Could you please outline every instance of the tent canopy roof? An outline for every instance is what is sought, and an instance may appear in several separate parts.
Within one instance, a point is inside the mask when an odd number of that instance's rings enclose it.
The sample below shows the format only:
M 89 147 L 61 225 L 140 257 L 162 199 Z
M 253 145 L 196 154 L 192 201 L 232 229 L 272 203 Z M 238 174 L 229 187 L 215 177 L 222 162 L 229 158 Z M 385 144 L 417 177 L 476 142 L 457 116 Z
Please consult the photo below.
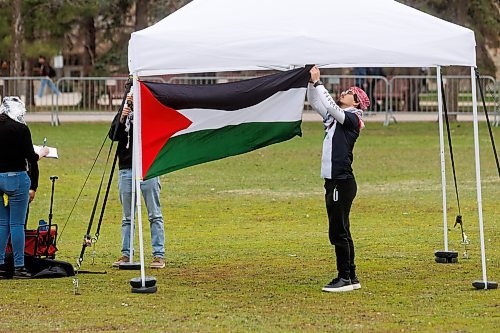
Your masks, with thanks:
M 285 69 L 308 64 L 316 64 L 322 67 L 429 67 L 454 65 L 459 66 L 476 66 L 474 31 L 437 18 L 392 0 L 195 0 L 152 26 L 133 33 L 129 43 L 129 71 L 144 75 L 230 71 L 242 70 Z

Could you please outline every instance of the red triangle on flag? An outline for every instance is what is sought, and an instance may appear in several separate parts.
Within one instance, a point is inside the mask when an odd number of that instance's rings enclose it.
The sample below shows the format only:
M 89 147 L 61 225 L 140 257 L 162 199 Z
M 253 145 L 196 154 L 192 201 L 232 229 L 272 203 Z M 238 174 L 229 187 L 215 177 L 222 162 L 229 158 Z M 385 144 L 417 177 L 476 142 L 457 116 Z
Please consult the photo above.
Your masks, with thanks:
M 158 154 L 170 138 L 174 134 L 190 126 L 193 122 L 187 118 L 176 110 L 164 105 L 157 100 L 143 82 L 139 82 L 140 86 L 141 100 L 141 118 L 142 152 L 142 177 L 144 178 L 155 159 Z

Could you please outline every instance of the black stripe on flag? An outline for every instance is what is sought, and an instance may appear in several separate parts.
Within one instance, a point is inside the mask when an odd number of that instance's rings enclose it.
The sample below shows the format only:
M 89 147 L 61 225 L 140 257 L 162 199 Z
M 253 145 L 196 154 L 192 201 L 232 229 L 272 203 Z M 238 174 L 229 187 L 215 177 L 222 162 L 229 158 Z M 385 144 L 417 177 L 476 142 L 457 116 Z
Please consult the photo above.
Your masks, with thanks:
M 286 91 L 293 88 L 304 88 L 306 87 L 310 77 L 309 71 L 311 67 L 306 65 L 306 67 L 257 78 L 234 82 L 219 84 L 205 85 L 172 84 L 142 81 L 160 103 L 177 110 L 198 108 L 203 109 L 213 109 L 230 111 L 237 110 L 255 105 L 270 97 L 280 91 Z

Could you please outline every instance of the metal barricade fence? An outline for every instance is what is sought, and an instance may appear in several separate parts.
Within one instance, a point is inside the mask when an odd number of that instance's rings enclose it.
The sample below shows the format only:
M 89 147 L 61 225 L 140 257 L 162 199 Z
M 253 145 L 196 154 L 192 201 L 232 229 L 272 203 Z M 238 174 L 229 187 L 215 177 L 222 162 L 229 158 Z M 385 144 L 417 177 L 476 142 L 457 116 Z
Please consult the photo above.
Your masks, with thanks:
M 0 78 L 0 97 L 9 96 L 19 96 L 26 105 L 28 112 L 51 112 L 51 123 L 54 125 L 59 125 L 58 112 L 87 112 L 91 111 L 96 112 L 114 112 L 121 103 L 123 97 L 127 76 L 107 77 L 63 77 L 54 82 L 48 77 L 4 77 Z M 165 82 L 165 79 L 161 77 L 147 77 L 146 80 L 161 82 Z
M 75 111 L 86 112 L 90 111 L 97 112 L 115 112 L 121 104 L 125 90 L 125 86 L 128 79 L 128 76 L 118 76 L 114 77 L 66 77 L 60 78 L 57 82 L 57 86 L 60 92 L 56 99 L 55 114 L 53 118 L 58 119 L 58 112 Z M 161 77 L 148 77 L 147 80 L 165 82 Z
M 438 112 L 437 87 L 437 80 L 435 76 L 395 76 L 390 79 L 390 110 L 394 112 L 402 111 L 411 112 Z M 472 112 L 472 89 L 470 76 L 444 76 L 443 80 L 445 88 L 445 95 L 448 111 L 453 114 L 468 112 Z M 494 112 L 498 111 L 498 92 L 495 79 L 490 76 L 481 76 L 479 82 L 483 88 L 487 107 L 490 112 Z M 479 107 L 478 111 L 482 111 L 482 102 L 478 99 Z
M 53 111 L 56 104 L 56 96 L 51 89 L 55 89 L 54 83 L 47 77 L 0 77 L 0 97 L 2 98 L 6 96 L 18 96 L 26 105 L 29 112 L 34 108 L 41 111 Z M 52 93 L 47 94 L 46 91 L 51 91 Z
M 121 103 L 123 96 L 125 84 L 128 78 L 126 77 L 62 77 L 57 82 L 57 86 L 61 93 L 58 97 L 56 103 L 56 112 L 65 111 L 113 111 L 117 105 Z
M 367 111 L 368 113 L 375 112 L 387 112 L 389 105 L 389 81 L 383 76 L 372 76 L 368 75 L 364 76 L 348 75 L 322 75 L 321 80 L 334 99 L 337 99 L 343 91 L 353 86 L 357 86 L 362 88 L 366 92 L 370 99 L 370 106 Z M 306 109 L 310 108 L 306 102 Z
M 0 91 L 1 97 L 11 95 L 20 96 L 27 106 L 28 112 L 39 111 L 50 111 L 53 119 L 58 125 L 58 112 L 88 111 L 107 112 L 115 111 L 122 99 L 127 76 L 118 76 L 114 77 L 65 77 L 58 79 L 55 83 L 47 77 L 0 77 Z M 322 81 L 335 99 L 340 95 L 341 91 L 351 86 L 359 86 L 364 88 L 371 100 L 371 105 L 367 113 L 378 112 L 386 112 L 386 120 L 400 112 L 438 112 L 436 76 L 395 76 L 388 78 L 381 76 L 329 75 L 322 75 Z M 445 88 L 445 95 L 449 113 L 454 114 L 472 113 L 471 84 L 469 76 L 444 76 Z M 256 75 L 246 76 L 242 75 L 234 76 L 217 75 L 207 76 L 195 76 L 184 75 L 165 77 L 148 77 L 143 79 L 160 82 L 167 82 L 177 84 L 210 84 L 232 82 L 252 78 Z M 499 93 L 500 83 L 490 76 L 481 76 L 479 81 L 483 88 L 485 95 L 487 109 L 492 116 L 495 124 L 499 125 L 500 101 Z M 478 99 L 478 112 L 483 112 L 482 101 Z M 310 105 L 305 101 L 305 110 L 310 110 Z

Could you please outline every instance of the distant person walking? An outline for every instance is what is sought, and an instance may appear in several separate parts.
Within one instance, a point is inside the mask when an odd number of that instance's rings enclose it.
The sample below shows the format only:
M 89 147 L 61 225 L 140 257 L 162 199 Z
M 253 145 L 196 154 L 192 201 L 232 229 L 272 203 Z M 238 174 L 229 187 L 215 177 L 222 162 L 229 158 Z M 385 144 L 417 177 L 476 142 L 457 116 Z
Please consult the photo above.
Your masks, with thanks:
M 1 62 L 0 71 L 0 76 L 3 77 L 8 77 L 10 74 L 9 69 L 9 65 L 7 61 L 6 60 L 2 60 Z
M 1 61 L 0 72 L 0 76 L 3 77 L 9 77 L 10 75 L 10 70 L 8 61 L 4 60 Z M 10 81 L 8 80 L 4 80 L 3 85 L 3 90 L 4 94 L 9 94 L 9 87 Z
M 325 181 L 324 185 L 326 206 L 329 223 L 329 241 L 335 248 L 338 276 L 321 290 L 328 292 L 342 292 L 362 288 L 356 273 L 354 246 L 350 230 L 350 222 L 349 218 L 351 206 L 357 192 L 357 186 L 351 165 L 353 160 L 353 148 L 361 130 L 364 126 L 362 112 L 370 106 L 370 99 L 360 87 L 352 87 L 341 93 L 340 98 L 335 102 L 320 80 L 320 70 L 315 66 L 310 70 L 311 78 L 307 93 L 308 99 L 313 109 L 322 116 L 326 134 L 324 138 L 321 168 L 321 176 Z
M 52 80 L 56 75 L 55 71 L 46 60 L 45 56 L 41 55 L 39 57 L 39 75 L 42 77 L 40 87 L 37 95 L 40 99 L 43 95 L 47 84 L 54 94 L 59 95 L 61 94 L 57 87 L 52 81 Z

